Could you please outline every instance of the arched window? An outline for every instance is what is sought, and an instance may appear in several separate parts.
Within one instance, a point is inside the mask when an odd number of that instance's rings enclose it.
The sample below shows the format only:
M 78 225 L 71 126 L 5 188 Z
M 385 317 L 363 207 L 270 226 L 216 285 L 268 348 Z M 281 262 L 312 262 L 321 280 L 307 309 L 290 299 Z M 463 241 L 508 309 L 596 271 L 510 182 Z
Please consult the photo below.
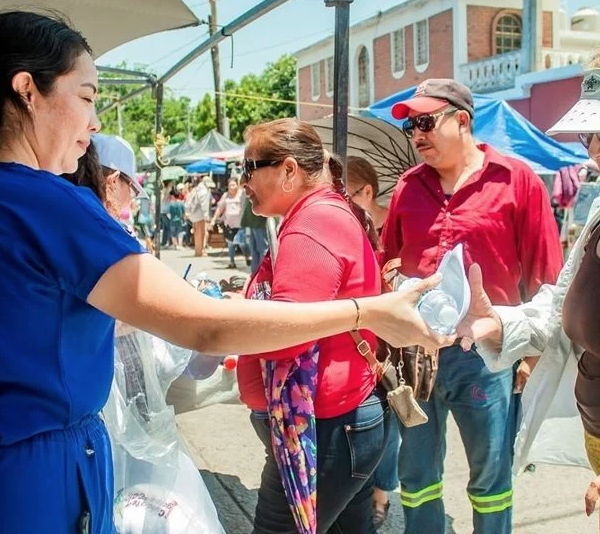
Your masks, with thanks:
M 370 64 L 368 52 L 366 48 L 362 45 L 358 57 L 358 107 L 367 107 L 371 104 L 370 91 Z
M 497 20 L 495 28 L 495 53 L 496 55 L 510 52 L 521 49 L 522 25 L 521 18 L 515 14 L 504 14 Z

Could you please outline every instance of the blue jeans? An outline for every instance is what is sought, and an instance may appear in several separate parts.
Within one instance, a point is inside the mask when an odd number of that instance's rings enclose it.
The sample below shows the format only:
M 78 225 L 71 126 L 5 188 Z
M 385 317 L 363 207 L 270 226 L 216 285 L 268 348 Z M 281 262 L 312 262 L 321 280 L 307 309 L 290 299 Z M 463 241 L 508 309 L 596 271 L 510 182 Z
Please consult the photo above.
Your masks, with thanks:
M 397 489 L 399 484 L 398 469 L 398 458 L 400 443 L 400 435 L 399 420 L 392 411 L 390 415 L 389 434 L 388 441 L 381 460 L 374 473 L 374 487 L 388 492 Z
M 339 417 L 317 420 L 317 534 L 375 534 L 372 511 L 373 472 L 381 458 L 388 435 L 389 410 L 383 392 L 375 392 L 356 409 Z M 255 516 L 253 534 L 297 534 L 297 529 L 285 496 L 277 465 L 272 450 L 269 421 L 267 415 L 253 412 L 250 418 L 255 431 L 265 446 L 266 452 L 266 462 L 262 473 Z
M 268 248 L 268 244 L 266 228 L 249 228 L 250 232 L 248 238 L 251 257 L 251 274 L 253 274 L 257 271 L 258 267 L 264 256 Z
M 405 534 L 445 534 L 446 529 L 443 499 L 443 465 L 446 449 L 446 422 L 449 410 L 453 414 L 460 431 L 470 469 L 467 493 L 472 505 L 474 534 L 509 534 L 511 530 L 512 506 L 512 478 L 511 473 L 514 417 L 513 369 L 495 373 L 490 372 L 475 350 L 464 352 L 459 346 L 452 346 L 440 351 L 438 375 L 430 401 L 419 403 L 430 419 L 425 425 L 401 429 L 402 439 L 399 458 L 399 473 L 401 485 L 401 496 L 406 522 Z
M 171 233 L 171 226 L 169 217 L 165 214 L 161 213 L 160 218 L 160 225 L 162 230 L 161 239 L 161 246 L 164 247 L 170 245 L 171 241 L 171 237 L 173 237 Z
M 236 229 L 235 228 L 236 232 L 232 240 L 227 239 L 226 241 L 227 245 L 230 265 L 235 265 L 235 249 L 236 245 L 240 247 L 243 255 L 247 258 L 249 255 L 249 248 L 245 238 L 245 230 L 240 228 L 241 229 Z

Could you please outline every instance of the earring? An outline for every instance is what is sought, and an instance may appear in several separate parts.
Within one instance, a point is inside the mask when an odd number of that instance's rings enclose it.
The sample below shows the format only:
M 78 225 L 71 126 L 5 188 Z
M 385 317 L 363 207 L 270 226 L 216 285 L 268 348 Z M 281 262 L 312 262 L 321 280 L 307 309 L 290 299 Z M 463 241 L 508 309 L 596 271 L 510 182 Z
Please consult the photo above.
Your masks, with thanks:
M 33 109 L 31 105 L 32 104 L 27 104 L 27 111 L 31 114 L 33 114 Z
M 283 181 L 281 185 L 282 190 L 286 193 L 291 193 L 293 189 L 293 180 L 291 181 L 289 181 L 290 186 L 287 190 L 284 186 L 287 181 L 287 179 L 284 183 Z

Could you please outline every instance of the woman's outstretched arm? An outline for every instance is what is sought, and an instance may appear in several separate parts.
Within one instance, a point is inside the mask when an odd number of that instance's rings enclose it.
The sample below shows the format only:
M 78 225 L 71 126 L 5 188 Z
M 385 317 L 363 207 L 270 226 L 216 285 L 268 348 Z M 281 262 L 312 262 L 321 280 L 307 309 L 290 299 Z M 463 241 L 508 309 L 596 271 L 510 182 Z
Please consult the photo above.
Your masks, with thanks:
M 243 353 L 248 354 L 271 351 L 351 330 L 357 325 L 357 309 L 351 300 L 304 304 L 242 300 L 220 300 L 207 297 L 195 290 L 160 261 L 147 254 L 127 256 L 107 270 L 88 296 L 88 302 L 108 315 L 181 346 L 212 354 Z M 419 344 L 431 349 L 451 344 L 455 338 L 448 336 L 439 336 L 428 329 L 415 308 L 415 303 L 422 292 L 438 284 L 440 280 L 439 276 L 433 276 L 412 287 L 409 291 L 359 299 L 361 327 L 371 330 L 395 346 Z

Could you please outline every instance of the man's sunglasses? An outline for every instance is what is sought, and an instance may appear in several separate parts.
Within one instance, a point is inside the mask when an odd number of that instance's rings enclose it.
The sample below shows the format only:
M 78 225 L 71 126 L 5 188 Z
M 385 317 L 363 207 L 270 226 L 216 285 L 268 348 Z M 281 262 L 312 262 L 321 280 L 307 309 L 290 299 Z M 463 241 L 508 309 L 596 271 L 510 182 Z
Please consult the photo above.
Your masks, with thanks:
M 252 175 L 255 170 L 266 167 L 280 164 L 283 161 L 274 159 L 256 160 L 244 158 L 242 162 L 242 180 L 248 183 L 252 179 Z
M 423 114 L 415 117 L 411 117 L 406 120 L 402 126 L 403 130 L 407 137 L 412 138 L 415 128 L 419 129 L 421 132 L 428 133 L 435 129 L 437 120 L 439 117 L 457 112 L 459 110 L 455 108 L 449 108 L 440 112 L 429 114 Z
M 592 142 L 594 137 L 594 136 L 598 134 L 595 132 L 591 132 L 593 133 L 579 133 L 578 136 L 579 140 L 586 150 L 588 150 Z

